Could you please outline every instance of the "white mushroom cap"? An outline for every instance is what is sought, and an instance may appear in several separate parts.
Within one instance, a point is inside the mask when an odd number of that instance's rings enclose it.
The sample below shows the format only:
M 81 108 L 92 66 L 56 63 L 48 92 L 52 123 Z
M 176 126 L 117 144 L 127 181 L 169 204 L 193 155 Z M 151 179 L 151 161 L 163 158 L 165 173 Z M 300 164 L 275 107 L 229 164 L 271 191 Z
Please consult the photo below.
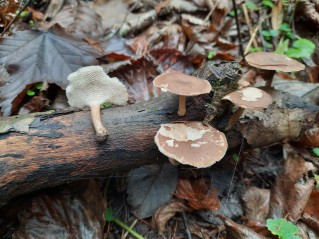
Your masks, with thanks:
M 126 105 L 128 98 L 128 94 L 126 88 L 123 83 L 120 82 L 118 78 L 115 77 L 111 78 L 104 72 L 102 67 L 98 66 L 86 66 L 88 67 L 83 67 L 76 71 L 72 73 L 68 76 L 69 84 L 66 89 L 66 94 L 68 99 L 68 103 L 72 106 L 82 108 L 85 106 L 99 105 L 103 103 L 107 102 L 119 105 Z
M 221 99 L 226 100 L 228 100 L 240 107 L 246 109 L 253 109 L 258 110 L 266 108 L 272 101 L 272 97 L 266 92 L 260 89 L 252 87 L 248 87 L 237 90 L 228 94 Z
M 168 124 L 162 124 L 155 137 L 155 142 L 161 153 L 183 164 L 191 165 L 198 168 L 204 168 L 212 165 L 221 159 L 222 159 L 226 152 L 228 146 L 226 138 L 224 134 L 210 126 L 206 126 L 201 122 L 195 121 L 191 122 Z
M 305 65 L 299 62 L 298 61 L 288 57 L 287 56 L 269 52 L 256 52 L 248 55 L 245 58 L 248 63 L 249 64 L 257 68 L 268 70 L 273 70 L 285 72 L 291 72 L 300 71 L 305 69 Z
M 168 72 L 170 73 L 165 73 L 158 76 L 154 79 L 153 84 L 156 87 L 165 89 L 170 92 L 178 95 L 187 96 L 194 96 L 208 93 L 210 92 L 212 88 L 210 84 L 207 80 L 202 79 L 182 73 L 178 72 Z

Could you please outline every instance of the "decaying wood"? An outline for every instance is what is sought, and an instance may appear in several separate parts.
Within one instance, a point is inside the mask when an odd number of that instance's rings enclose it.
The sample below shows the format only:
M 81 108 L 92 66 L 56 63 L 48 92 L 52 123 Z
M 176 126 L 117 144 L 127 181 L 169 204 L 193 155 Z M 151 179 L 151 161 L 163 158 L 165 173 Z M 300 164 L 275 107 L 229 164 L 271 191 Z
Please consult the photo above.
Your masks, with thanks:
M 167 159 L 157 149 L 153 139 L 160 124 L 183 120 L 204 120 L 205 112 L 203 98 L 199 97 L 193 98 L 187 98 L 187 112 L 185 117 L 178 117 L 177 113 L 178 105 L 178 97 L 167 93 L 150 101 L 123 107 L 111 108 L 102 110 L 102 120 L 110 133 L 108 140 L 103 143 L 96 142 L 95 133 L 90 118 L 90 112 L 86 111 L 18 116 L 0 119 L 0 206 L 4 205 L 9 200 L 19 195 L 40 189 L 63 184 L 74 180 L 104 176 L 111 172 L 126 170 L 143 165 L 160 162 Z M 249 125 L 255 125 L 262 120 L 260 115 L 252 115 L 250 119 L 242 119 L 245 131 L 239 122 L 236 127 L 227 133 L 229 147 L 233 147 L 242 142 L 240 130 L 245 137 L 251 132 Z M 319 108 L 315 108 L 306 114 L 301 121 L 312 126 Z M 259 131 L 253 131 L 260 139 L 260 132 L 277 131 L 273 123 L 269 124 L 259 124 Z M 266 114 L 274 114 L 274 110 L 267 110 L 264 119 L 273 117 Z M 285 104 L 299 109 L 305 105 L 299 107 L 294 104 L 289 103 Z M 283 140 L 281 136 L 277 139 L 272 132 L 272 139 Z M 283 110 L 291 115 L 292 110 Z M 222 118 L 221 122 L 227 123 L 227 119 Z M 257 147 L 266 146 L 259 143 Z M 274 142 L 264 140 L 269 144 Z M 286 98 L 284 102 L 290 102 Z M 241 137 L 236 139 L 237 135 Z
M 111 134 L 105 143 L 98 143 L 95 138 L 95 133 L 90 118 L 89 111 L 73 112 L 58 114 L 31 116 L 12 117 L 0 120 L 0 131 L 12 130 L 0 135 L 0 206 L 15 196 L 42 188 L 50 187 L 74 180 L 99 176 L 112 172 L 127 169 L 157 162 L 165 158 L 157 149 L 154 143 L 155 134 L 161 124 L 179 120 L 204 120 L 204 104 L 200 99 L 194 100 L 190 98 L 187 103 L 192 106 L 188 107 L 186 117 L 178 117 L 177 113 L 178 103 L 178 98 L 170 94 L 165 94 L 153 100 L 133 105 L 102 110 L 102 120 Z

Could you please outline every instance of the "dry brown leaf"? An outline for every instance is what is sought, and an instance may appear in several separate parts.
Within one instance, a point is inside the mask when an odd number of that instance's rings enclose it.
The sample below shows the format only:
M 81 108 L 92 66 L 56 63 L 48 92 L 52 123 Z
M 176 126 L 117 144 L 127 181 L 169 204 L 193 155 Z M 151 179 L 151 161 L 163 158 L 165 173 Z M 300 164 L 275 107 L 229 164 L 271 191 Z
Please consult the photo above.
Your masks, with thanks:
M 230 219 L 223 217 L 221 217 L 226 227 L 227 239 L 264 239 L 266 238 L 258 234 L 244 225 L 240 225 L 236 223 Z
M 313 128 L 306 130 L 303 135 L 302 135 L 300 140 L 299 143 L 306 146 L 317 147 L 319 147 L 319 128 L 316 124 Z
M 33 198 L 30 206 L 20 213 L 19 218 L 20 227 L 12 236 L 13 239 L 39 238 L 72 238 L 85 239 L 90 238 L 99 239 L 103 239 L 103 230 L 105 223 L 103 213 L 106 207 L 98 183 L 92 180 L 88 181 L 82 182 L 72 184 L 69 188 L 62 190 L 57 193 L 51 193 L 47 195 L 43 195 Z
M 311 194 L 307 203 L 304 209 L 304 212 L 309 214 L 319 219 L 319 203 L 318 205 L 319 199 L 319 191 L 314 190 Z
M 179 212 L 183 212 L 190 211 L 190 209 L 185 206 L 182 202 L 175 200 L 176 201 L 172 201 L 168 204 L 164 205 L 157 209 L 152 218 L 152 225 L 157 229 L 159 234 L 161 234 L 164 232 L 166 223 L 177 213 Z
M 148 46 L 147 41 L 145 35 L 143 35 L 127 40 L 126 43 L 135 53 L 138 57 L 140 57 L 144 56 L 147 52 Z
M 108 74 L 113 77 L 118 77 L 125 85 L 128 91 L 129 95 L 129 102 L 134 103 L 148 100 L 152 98 L 160 95 L 160 89 L 153 86 L 152 82 L 155 77 L 159 74 L 157 70 L 155 65 L 150 61 L 144 58 L 141 58 L 137 60 L 131 60 L 129 64 L 122 65 L 115 70 Z
M 15 16 L 17 9 L 18 11 L 19 6 L 18 2 L 10 0 L 11 1 L 2 1 L 0 7 L 0 33 L 4 29 Z
M 308 172 L 314 170 L 314 166 L 310 163 L 305 161 L 292 147 L 288 145 L 284 145 L 285 154 L 286 156 L 284 168 L 284 171 L 277 177 L 276 182 L 271 191 L 269 218 L 287 217 L 291 220 L 294 221 L 298 219 L 307 203 L 313 188 L 315 180 L 309 177 Z
M 176 71 L 185 73 L 190 75 L 194 73 L 194 68 L 190 61 L 189 57 L 182 54 L 178 51 L 175 49 L 155 49 L 150 52 L 150 54 L 155 60 L 159 70 L 161 74 L 162 73 L 169 71 Z
M 217 191 L 212 185 L 210 180 L 202 178 L 200 179 L 179 179 L 175 196 L 180 199 L 184 199 L 188 201 L 189 205 L 194 209 L 208 209 L 214 212 L 220 207 L 220 202 Z
M 262 189 L 255 187 L 251 187 L 247 189 L 242 198 L 244 205 L 245 215 L 248 219 L 250 221 L 257 223 L 265 223 L 267 216 L 269 212 L 269 208 L 270 190 L 266 189 Z
M 271 16 L 271 18 L 272 28 L 277 31 L 280 27 L 283 22 L 284 12 L 282 0 L 277 0 L 277 1 L 272 9 Z
M 67 32 L 72 34 L 80 38 L 89 38 L 97 40 L 100 39 L 104 32 L 101 22 L 101 16 L 97 14 L 94 10 L 90 8 L 87 2 L 80 1 L 76 4 L 69 4 L 63 7 L 59 13 L 48 23 L 43 22 L 41 25 L 45 28 L 48 29 L 54 25 L 58 24 L 64 28 Z

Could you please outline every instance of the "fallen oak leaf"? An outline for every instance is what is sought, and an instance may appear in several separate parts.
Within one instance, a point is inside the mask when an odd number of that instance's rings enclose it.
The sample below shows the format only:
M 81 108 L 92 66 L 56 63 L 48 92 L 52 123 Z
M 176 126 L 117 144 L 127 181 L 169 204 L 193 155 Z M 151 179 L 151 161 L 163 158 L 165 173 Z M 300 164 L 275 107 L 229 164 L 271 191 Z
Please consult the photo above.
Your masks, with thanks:
M 183 179 L 179 179 L 175 196 L 180 199 L 184 199 L 188 201 L 189 205 L 194 209 L 209 209 L 214 212 L 220 207 L 220 202 L 218 197 L 218 193 L 209 180 L 203 178 L 195 180 Z
M 32 83 L 41 82 L 45 80 L 50 83 L 54 83 L 64 89 L 67 84 L 67 75 L 83 66 L 99 64 L 96 58 L 102 54 L 85 42 L 75 37 L 64 32 L 62 28 L 57 25 L 47 32 L 35 31 L 17 31 L 14 35 L 5 38 L 0 41 L 0 64 L 7 69 L 15 69 L 10 72 L 6 85 L 0 88 L 0 98 L 2 101 L 0 104 L 4 116 L 9 116 L 12 108 L 12 102 L 19 93 L 23 91 L 26 86 Z

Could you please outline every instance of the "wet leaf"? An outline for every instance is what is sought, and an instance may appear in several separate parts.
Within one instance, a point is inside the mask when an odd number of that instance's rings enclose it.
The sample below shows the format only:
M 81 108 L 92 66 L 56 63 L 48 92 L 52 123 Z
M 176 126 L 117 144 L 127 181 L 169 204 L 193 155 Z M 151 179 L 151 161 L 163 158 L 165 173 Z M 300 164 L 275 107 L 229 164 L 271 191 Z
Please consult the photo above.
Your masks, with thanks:
M 128 91 L 129 95 L 129 102 L 134 103 L 148 100 L 159 95 L 160 95 L 160 89 L 153 86 L 152 82 L 157 75 L 159 74 L 157 70 L 155 65 L 150 61 L 143 57 L 137 60 L 133 60 L 129 61 L 129 63 L 122 65 L 115 70 L 108 74 L 113 77 L 118 77 L 125 85 Z
M 8 84 L 0 88 L 0 95 L 2 111 L 5 116 L 11 115 L 11 103 L 19 93 L 23 91 L 26 86 L 32 83 L 41 82 L 45 80 L 50 83 L 54 83 L 63 88 L 67 85 L 67 75 L 83 66 L 98 64 L 96 57 L 100 56 L 100 53 L 86 43 L 65 33 L 60 27 L 57 26 L 48 32 L 32 31 L 17 31 L 14 35 L 5 38 L 0 41 L 0 63 L 7 69 L 14 69 L 10 72 L 10 76 L 7 80 Z
M 175 196 L 180 199 L 185 199 L 193 209 L 208 209 L 214 212 L 220 207 L 220 203 L 217 190 L 214 188 L 209 180 L 202 178 L 200 179 L 179 179 L 178 181 L 177 190 Z
M 175 192 L 177 181 L 177 168 L 169 164 L 166 164 L 162 166 L 159 165 L 147 166 L 132 170 L 128 178 L 127 195 L 128 193 L 127 202 L 131 206 L 132 212 L 141 218 L 151 217 L 155 211 L 162 205 L 168 202 L 172 197 L 174 190 Z
M 105 222 L 103 216 L 105 208 L 105 204 L 98 185 L 94 180 L 73 184 L 69 188 L 62 190 L 57 193 L 52 193 L 36 197 L 32 199 L 32 204 L 19 214 L 20 227 L 12 236 L 13 239 L 37 238 L 49 238 L 46 236 L 51 236 L 51 238 L 72 238 L 85 239 L 90 238 L 103 239 L 103 230 Z
M 157 209 L 153 217 L 152 218 L 152 223 L 156 229 L 157 229 L 159 234 L 162 234 L 165 228 L 166 223 L 173 217 L 176 213 L 186 211 L 190 211 L 182 202 L 178 201 L 173 201 L 169 203 L 169 204 L 161 206 L 161 207 Z

